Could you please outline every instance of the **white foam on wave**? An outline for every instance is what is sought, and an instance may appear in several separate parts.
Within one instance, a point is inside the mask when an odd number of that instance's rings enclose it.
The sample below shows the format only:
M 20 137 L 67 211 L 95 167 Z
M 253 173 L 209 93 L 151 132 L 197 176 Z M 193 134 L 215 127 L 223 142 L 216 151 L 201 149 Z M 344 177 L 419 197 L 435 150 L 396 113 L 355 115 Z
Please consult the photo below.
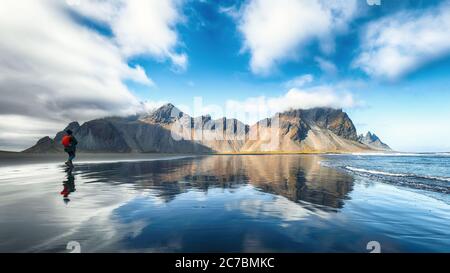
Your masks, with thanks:
M 396 177 L 407 177 L 418 178 L 436 180 L 441 181 L 450 182 L 450 177 L 441 177 L 420 175 L 410 174 L 396 173 L 392 173 L 375 170 L 370 170 L 348 166 L 345 167 L 345 168 L 352 171 L 356 172 L 372 174 L 376 175 L 380 175 Z
M 420 156 L 424 157 L 440 156 L 450 156 L 450 153 L 412 153 L 392 152 L 378 152 L 366 153 L 362 152 L 364 153 L 352 153 L 352 155 L 361 156 L 414 156 L 418 157 Z
M 443 177 L 427 176 L 422 176 L 425 178 L 430 179 L 443 181 L 450 182 L 450 178 L 448 177 Z
M 369 170 L 361 168 L 357 168 L 349 166 L 346 166 L 345 168 L 352 171 L 359 172 L 374 174 L 381 175 L 391 176 L 402 177 L 409 176 L 405 174 L 403 174 L 392 173 L 380 171 L 374 170 Z

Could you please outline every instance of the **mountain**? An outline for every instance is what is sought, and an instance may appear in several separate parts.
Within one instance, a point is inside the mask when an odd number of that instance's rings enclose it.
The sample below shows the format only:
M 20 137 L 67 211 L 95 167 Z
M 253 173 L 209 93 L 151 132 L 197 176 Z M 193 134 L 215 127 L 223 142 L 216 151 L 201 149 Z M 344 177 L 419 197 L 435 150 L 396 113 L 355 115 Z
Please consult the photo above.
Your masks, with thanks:
M 366 145 L 375 150 L 379 150 L 390 151 L 391 149 L 388 145 L 382 142 L 379 138 L 379 137 L 369 131 L 370 132 L 367 132 L 365 136 L 361 134 L 361 135 L 358 136 L 358 141 Z
M 138 152 L 143 153 L 206 153 L 213 152 L 209 148 L 194 142 L 185 140 L 176 141 L 171 136 L 171 132 L 163 126 L 141 122 L 137 117 L 129 117 L 125 118 L 115 117 L 89 121 L 80 126 L 77 122 L 70 123 L 63 131 L 56 134 L 54 139 L 46 137 L 38 141 L 38 143 L 24 152 L 38 153 L 47 152 L 62 152 L 63 148 L 60 143 L 65 131 L 68 129 L 72 130 L 79 143 L 77 147 L 79 151 L 88 152 L 105 152 L 128 153 Z
M 144 116 L 116 117 L 110 117 L 88 121 L 81 125 L 77 122 L 72 122 L 62 131 L 57 133 L 54 138 L 46 137 L 41 139 L 32 147 L 24 151 L 30 153 L 50 153 L 63 151 L 61 140 L 67 129 L 71 129 L 79 142 L 78 150 L 85 152 L 152 153 L 234 153 L 257 152 L 309 152 L 313 153 L 332 152 L 360 152 L 378 150 L 382 150 L 384 146 L 379 146 L 377 141 L 362 142 L 367 138 L 358 137 L 355 126 L 346 113 L 341 110 L 326 108 L 315 108 L 307 110 L 290 110 L 262 120 L 251 126 L 245 124 L 236 119 L 229 119 L 225 117 L 213 120 L 210 115 L 195 117 L 190 117 L 171 104 L 167 104 Z M 380 143 L 386 145 L 377 138 Z
M 260 137 L 255 141 L 248 142 L 243 150 L 270 151 L 274 150 L 283 151 L 306 152 L 348 152 L 365 150 L 368 148 L 357 142 L 357 136 L 355 127 L 349 117 L 341 110 L 337 110 L 329 108 L 315 108 L 308 110 L 293 110 L 278 114 L 276 119 L 273 118 L 264 120 L 251 127 L 250 134 L 259 130 Z M 279 128 L 279 143 L 274 142 L 270 145 L 263 141 L 265 136 L 269 134 L 268 129 L 275 128 Z M 278 132 L 275 129 L 270 133 Z

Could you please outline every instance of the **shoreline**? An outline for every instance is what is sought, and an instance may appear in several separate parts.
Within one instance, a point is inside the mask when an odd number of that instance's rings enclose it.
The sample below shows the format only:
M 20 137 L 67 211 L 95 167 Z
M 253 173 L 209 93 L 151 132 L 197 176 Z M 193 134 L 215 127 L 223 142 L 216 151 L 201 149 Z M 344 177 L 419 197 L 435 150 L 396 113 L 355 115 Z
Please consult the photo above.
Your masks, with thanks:
M 308 151 L 300 152 L 285 152 L 281 151 L 265 152 L 247 152 L 229 152 L 207 153 L 114 153 L 104 152 L 94 153 L 78 152 L 77 154 L 76 161 L 81 163 L 85 161 L 91 162 L 136 161 L 140 161 L 162 159 L 177 157 L 219 156 L 252 155 L 352 155 L 352 152 L 341 152 L 337 151 L 317 152 Z M 0 151 L 0 167 L 6 166 L 17 165 L 41 163 L 45 163 L 64 162 L 67 157 L 67 153 L 28 153 L 22 152 Z
M 200 156 L 195 154 L 186 154 L 146 153 L 77 153 L 76 162 L 80 163 L 101 162 L 115 162 L 134 161 L 157 160 L 171 159 Z M 7 152 L 0 152 L 0 167 L 5 167 L 17 165 L 52 163 L 62 163 L 67 159 L 67 155 L 64 153 L 37 153 Z
M 398 153 L 410 153 L 408 152 L 384 151 L 371 150 L 363 151 L 348 151 L 331 150 L 327 151 L 250 151 L 228 152 L 222 152 L 200 153 L 189 153 L 189 155 L 245 155 L 268 154 L 353 154 L 357 154 Z M 76 154 L 93 155 L 103 154 L 124 155 L 173 155 L 188 154 L 186 153 L 180 153 L 172 152 L 174 153 L 154 152 L 106 152 L 83 152 L 81 151 Z M 38 153 L 19 151 L 0 151 L 0 156 L 3 155 L 50 155 L 54 156 L 59 155 L 65 155 L 65 152 L 60 152 Z
M 309 155 L 313 156 L 336 155 L 373 156 L 405 156 L 412 155 L 416 156 L 427 155 L 449 155 L 449 153 L 414 153 L 390 151 L 378 151 L 356 152 L 328 151 L 321 152 L 307 151 L 271 151 L 257 152 L 244 151 L 240 152 L 229 152 L 207 153 L 110 153 L 106 152 L 100 153 L 91 153 L 81 152 L 77 153 L 77 157 L 76 161 L 80 163 L 87 162 L 107 162 L 138 161 L 166 159 L 185 157 L 213 156 L 260 155 Z M 0 167 L 15 165 L 19 165 L 41 163 L 47 163 L 64 162 L 68 156 L 64 153 L 30 153 L 7 151 L 0 151 Z

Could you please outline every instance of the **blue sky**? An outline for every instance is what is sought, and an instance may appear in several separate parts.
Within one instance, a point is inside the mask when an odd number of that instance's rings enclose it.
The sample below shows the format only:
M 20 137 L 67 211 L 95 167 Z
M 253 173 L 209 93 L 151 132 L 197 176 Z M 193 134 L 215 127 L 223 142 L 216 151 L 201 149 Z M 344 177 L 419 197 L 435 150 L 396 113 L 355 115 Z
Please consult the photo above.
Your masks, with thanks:
M 82 121 L 105 115 L 131 113 L 141 106 L 148 110 L 167 101 L 179 105 L 194 114 L 211 110 L 211 104 L 226 108 L 230 104 L 253 114 L 252 105 L 257 101 L 270 109 L 269 113 L 293 107 L 304 108 L 319 106 L 341 107 L 348 112 L 361 134 L 371 130 L 395 149 L 403 151 L 450 151 L 450 102 L 450 2 L 442 0 L 413 1 L 403 0 L 381 0 L 381 5 L 370 6 L 363 0 L 336 1 L 322 0 L 280 0 L 214 1 L 210 0 L 132 1 L 73 0 L 65 5 L 49 0 L 36 4 L 36 14 L 20 14 L 21 6 L 17 2 L 7 0 L 4 17 L 3 31 L 10 34 L 0 38 L 0 48 L 9 56 L 23 57 L 29 60 L 23 66 L 49 67 L 46 75 L 56 75 L 68 80 L 52 80 L 42 76 L 42 72 L 19 71 L 6 60 L 0 61 L 0 66 L 10 77 L 0 78 L 0 91 L 9 97 L 7 105 L 18 104 L 0 112 L 4 116 L 0 125 L 4 133 L 0 135 L 0 148 L 20 149 L 70 120 L 76 119 Z M 53 24 L 58 23 L 52 33 L 46 32 L 45 25 L 32 26 L 34 17 L 48 18 L 49 13 Z M 20 96 L 35 96 L 36 115 L 26 109 Z M 23 37 L 31 42 L 17 50 L 11 41 L 11 37 Z M 20 121 L 42 124 L 48 131 L 40 130 L 36 127 L 25 128 L 14 126 Z M 79 73 L 75 76 L 55 67 L 71 67 Z M 26 94 L 30 86 L 41 86 L 40 93 Z M 204 109 L 194 109 L 194 100 L 201 97 Z M 22 78 L 20 84 L 14 82 L 13 78 Z M 31 40 L 34 36 L 41 37 L 39 41 Z M 69 106 L 65 103 L 68 99 L 74 102 Z M 53 47 L 59 55 L 51 53 Z

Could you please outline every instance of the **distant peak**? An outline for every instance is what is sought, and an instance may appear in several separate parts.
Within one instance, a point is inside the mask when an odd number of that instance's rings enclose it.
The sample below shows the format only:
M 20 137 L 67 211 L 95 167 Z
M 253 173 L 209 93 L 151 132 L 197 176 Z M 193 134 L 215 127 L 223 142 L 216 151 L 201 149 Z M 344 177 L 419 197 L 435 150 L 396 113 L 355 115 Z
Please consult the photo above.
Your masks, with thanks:
M 371 139 L 373 141 L 377 140 L 379 139 L 377 135 L 369 131 L 366 133 L 366 138 Z
M 391 148 L 389 146 L 382 142 L 380 138 L 375 134 L 369 131 L 365 134 L 365 137 L 362 133 L 357 140 L 361 142 L 362 143 L 368 145 L 373 148 L 381 150 L 391 150 Z

